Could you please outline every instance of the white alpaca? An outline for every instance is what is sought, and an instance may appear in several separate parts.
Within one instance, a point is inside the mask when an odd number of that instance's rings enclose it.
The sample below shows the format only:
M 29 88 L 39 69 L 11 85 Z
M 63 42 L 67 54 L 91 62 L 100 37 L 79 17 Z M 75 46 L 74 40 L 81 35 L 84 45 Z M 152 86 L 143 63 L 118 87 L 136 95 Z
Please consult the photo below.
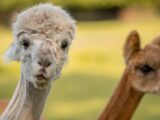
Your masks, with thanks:
M 19 14 L 16 21 L 13 26 L 14 35 L 15 39 L 11 46 L 8 50 L 6 54 L 7 57 L 12 60 L 16 60 L 21 62 L 21 77 L 13 96 L 8 106 L 5 110 L 0 118 L 0 120 L 39 120 L 41 116 L 48 94 L 52 85 L 52 83 L 55 79 L 59 78 L 62 68 L 66 59 L 67 59 L 69 47 L 75 34 L 75 23 L 69 15 L 62 9 L 51 4 L 41 4 L 36 6 L 35 6 L 28 9 Z

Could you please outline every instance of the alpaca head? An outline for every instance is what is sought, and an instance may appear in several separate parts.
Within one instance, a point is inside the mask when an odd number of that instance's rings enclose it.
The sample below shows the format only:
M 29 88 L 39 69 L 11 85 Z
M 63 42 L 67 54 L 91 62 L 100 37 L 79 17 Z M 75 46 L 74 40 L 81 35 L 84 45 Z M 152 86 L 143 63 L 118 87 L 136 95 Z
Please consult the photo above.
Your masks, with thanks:
M 125 45 L 124 50 L 125 59 L 127 64 L 127 68 L 129 71 L 129 78 L 131 81 L 132 86 L 136 89 L 143 92 L 158 93 L 156 94 L 160 93 L 160 38 L 157 38 L 152 42 L 144 47 L 142 50 L 140 47 L 140 39 L 138 33 L 135 31 L 133 31 L 129 36 Z
M 17 20 L 14 24 L 13 26 L 14 36 L 15 38 L 12 44 L 6 53 L 6 55 L 9 59 L 14 60 L 20 61 L 22 64 L 22 72 L 25 71 L 26 78 L 30 78 L 29 80 L 33 83 L 35 87 L 40 88 L 44 88 L 52 81 L 58 78 L 61 72 L 64 63 L 67 58 L 68 51 L 73 38 L 74 38 L 75 30 L 75 24 L 71 17 L 63 10 L 61 8 L 54 6 L 51 4 L 42 4 L 35 6 L 24 11 L 18 15 Z

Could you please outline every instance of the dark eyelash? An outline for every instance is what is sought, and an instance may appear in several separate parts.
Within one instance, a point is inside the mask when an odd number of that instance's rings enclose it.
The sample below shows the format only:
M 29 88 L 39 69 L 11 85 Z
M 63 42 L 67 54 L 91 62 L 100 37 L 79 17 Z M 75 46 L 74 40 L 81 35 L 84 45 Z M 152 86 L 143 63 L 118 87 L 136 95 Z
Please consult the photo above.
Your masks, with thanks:
M 62 41 L 61 46 L 61 47 L 64 51 L 67 47 L 68 46 L 68 42 L 66 41 Z
M 23 45 L 24 49 L 27 49 L 28 48 L 30 44 L 28 40 L 24 40 L 20 43 Z
M 154 71 L 156 70 L 152 67 L 146 64 L 144 65 L 139 67 L 140 72 L 144 74 L 147 74 Z

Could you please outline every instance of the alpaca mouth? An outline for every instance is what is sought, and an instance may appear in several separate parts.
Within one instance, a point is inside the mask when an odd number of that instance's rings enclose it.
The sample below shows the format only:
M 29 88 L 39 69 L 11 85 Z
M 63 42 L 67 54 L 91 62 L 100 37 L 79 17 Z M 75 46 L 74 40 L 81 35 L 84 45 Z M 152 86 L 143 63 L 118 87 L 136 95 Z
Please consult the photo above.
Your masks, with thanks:
M 35 87 L 41 89 L 46 87 L 49 83 L 49 81 L 50 79 L 46 76 L 42 74 L 38 74 L 34 76 L 35 78 L 34 83 Z
M 36 78 L 39 80 L 46 80 L 47 78 L 42 74 L 38 75 L 36 75 Z

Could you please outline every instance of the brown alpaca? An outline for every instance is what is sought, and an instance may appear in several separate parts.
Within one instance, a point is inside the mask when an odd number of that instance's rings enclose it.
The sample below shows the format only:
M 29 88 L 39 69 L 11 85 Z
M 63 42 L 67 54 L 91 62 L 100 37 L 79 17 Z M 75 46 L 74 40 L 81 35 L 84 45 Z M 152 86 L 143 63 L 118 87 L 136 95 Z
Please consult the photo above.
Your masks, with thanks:
M 138 33 L 136 31 L 132 31 L 134 32 L 131 32 L 127 39 L 126 43 L 124 47 L 124 54 L 126 65 L 127 65 L 121 80 L 110 101 L 98 120 L 130 120 L 134 112 L 138 106 L 145 92 L 146 93 L 160 93 L 160 38 L 155 39 L 151 44 L 146 45 L 144 49 L 140 49 L 140 41 Z
M 7 106 L 8 104 L 8 100 L 0 100 L 0 116 L 4 110 Z

